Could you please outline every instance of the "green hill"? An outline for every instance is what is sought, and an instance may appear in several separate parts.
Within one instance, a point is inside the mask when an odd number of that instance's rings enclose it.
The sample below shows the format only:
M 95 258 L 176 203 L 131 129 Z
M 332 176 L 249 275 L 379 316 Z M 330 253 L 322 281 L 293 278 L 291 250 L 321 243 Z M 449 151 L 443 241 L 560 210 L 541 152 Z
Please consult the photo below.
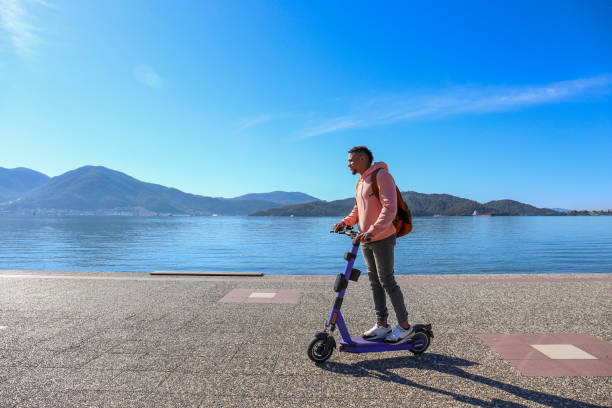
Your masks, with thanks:
M 0 167 L 0 202 L 9 201 L 16 199 L 21 195 L 47 182 L 51 178 L 44 174 L 30 169 L 21 167 L 12 169 L 8 169 Z
M 252 193 L 243 195 L 233 198 L 233 200 L 262 200 L 277 203 L 280 205 L 289 205 L 300 204 L 309 202 L 320 201 L 319 199 L 304 193 L 297 192 L 274 191 L 269 193 Z
M 24 194 L 14 201 L 0 205 L 0 210 L 9 211 L 30 211 L 116 213 L 156 214 L 187 214 L 208 215 L 212 214 L 229 215 L 242 215 L 276 206 L 280 204 L 259 200 L 237 200 L 208 197 L 185 193 L 177 189 L 140 181 L 123 173 L 100 166 L 85 166 L 53 178 L 46 183 Z
M 447 216 L 471 216 L 476 210 L 478 214 L 505 215 L 561 215 L 561 213 L 548 209 L 542 209 L 511 200 L 492 201 L 482 204 L 475 201 L 446 194 L 426 194 L 410 191 L 401 193 L 414 216 L 432 216 L 436 215 Z M 339 217 L 347 215 L 355 204 L 355 198 L 342 199 L 328 202 L 324 201 L 272 208 L 250 214 L 254 216 L 335 216 Z

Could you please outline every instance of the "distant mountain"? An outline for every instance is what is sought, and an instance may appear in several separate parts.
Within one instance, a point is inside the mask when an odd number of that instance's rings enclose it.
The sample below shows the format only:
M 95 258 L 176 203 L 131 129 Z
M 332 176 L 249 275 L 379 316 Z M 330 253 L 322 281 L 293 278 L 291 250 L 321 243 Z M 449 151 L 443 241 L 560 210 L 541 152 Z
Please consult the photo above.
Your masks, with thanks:
M 318 198 L 299 192 L 294 192 L 275 191 L 268 193 L 252 193 L 233 198 L 233 200 L 260 200 L 272 202 L 282 205 L 289 205 L 305 203 L 309 202 L 320 201 Z
M 177 189 L 140 181 L 123 173 L 100 166 L 85 166 L 53 178 L 46 183 L 26 193 L 14 202 L 0 205 L 0 210 L 9 211 L 29 211 L 87 213 L 163 214 L 234 215 L 242 215 L 280 205 L 276 203 L 260 200 L 236 200 L 207 197 L 185 193 Z
M 560 215 L 560 213 L 551 209 L 541 208 L 537 208 L 528 204 L 521 203 L 513 200 L 506 199 L 504 200 L 491 201 L 484 204 L 485 207 L 491 209 L 491 214 L 496 215 L 524 215 L 528 216 L 541 215 Z
M 568 213 L 572 211 L 573 211 L 575 210 L 560 208 L 552 208 L 552 210 L 563 213 Z
M 559 215 L 559 213 L 549 209 L 541 209 L 512 200 L 506 200 L 492 201 L 482 204 L 475 201 L 446 194 L 426 194 L 409 191 L 402 192 L 402 196 L 408 205 L 413 216 L 431 216 L 435 215 L 450 216 L 465 216 L 472 215 L 476 210 L 478 214 L 507 215 Z M 344 216 L 348 214 L 356 203 L 354 198 L 328 202 L 324 201 L 272 208 L 250 214 L 254 216 Z
M 354 198 L 326 202 L 304 193 L 276 191 L 269 193 L 252 193 L 230 199 L 208 197 L 186 193 L 176 189 L 141 181 L 118 171 L 99 166 L 85 166 L 53 178 L 26 168 L 8 169 L 0 168 L 0 212 L 37 212 L 67 214 L 184 215 L 234 215 L 275 216 L 343 216 L 349 213 L 355 202 Z M 548 209 L 543 209 L 508 199 L 493 201 L 482 204 L 475 201 L 446 194 L 426 194 L 410 191 L 402 193 L 414 216 L 427 216 L 440 215 L 445 216 L 481 214 L 502 215 L 571 215 L 575 212 L 563 213 Z
M 294 205 L 278 207 L 256 212 L 250 215 L 255 216 L 334 216 L 347 215 L 353 207 L 355 203 L 355 199 L 344 199 L 327 202 L 328 201 L 320 201 Z
M 8 169 L 0 167 L 0 202 L 9 201 L 14 200 L 24 193 L 37 187 L 47 182 L 50 178 L 50 177 L 42 173 L 26 168 L 21 167 L 12 169 Z

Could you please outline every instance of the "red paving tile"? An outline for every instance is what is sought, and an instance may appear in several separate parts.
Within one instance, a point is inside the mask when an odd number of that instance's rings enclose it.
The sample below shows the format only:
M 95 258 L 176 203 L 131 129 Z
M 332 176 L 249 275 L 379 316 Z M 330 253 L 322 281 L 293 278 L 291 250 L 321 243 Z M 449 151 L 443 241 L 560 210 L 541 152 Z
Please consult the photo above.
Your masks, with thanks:
M 518 344 L 499 344 L 494 347 L 495 351 L 499 354 L 504 358 L 508 360 L 522 359 L 536 360 L 549 359 L 546 355 L 540 352 L 534 348 L 527 344 L 516 343 Z
M 608 343 L 604 344 L 596 343 L 591 344 L 574 344 L 584 351 L 592 355 L 602 359 L 606 359 L 612 361 L 612 346 Z
M 287 304 L 297 304 L 301 294 L 301 290 L 287 289 L 233 289 L 218 301 L 224 303 L 264 303 Z M 273 298 L 268 295 L 260 295 L 266 297 L 259 297 L 255 296 L 251 297 L 252 294 L 274 294 Z
M 567 334 L 559 333 L 539 334 L 535 333 L 518 333 L 514 334 L 476 334 L 484 343 L 488 345 L 524 374 L 530 376 L 612 376 L 612 344 L 591 335 L 571 333 Z M 552 359 L 532 347 L 535 344 L 570 344 L 597 358 L 588 360 L 582 359 Z

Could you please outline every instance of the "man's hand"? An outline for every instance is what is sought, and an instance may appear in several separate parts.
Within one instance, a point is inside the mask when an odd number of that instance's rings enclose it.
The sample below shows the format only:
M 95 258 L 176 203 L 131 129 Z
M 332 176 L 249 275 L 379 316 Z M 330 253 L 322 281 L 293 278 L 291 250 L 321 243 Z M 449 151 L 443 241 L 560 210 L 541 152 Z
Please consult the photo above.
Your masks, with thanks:
M 355 238 L 353 242 L 356 244 L 361 241 L 361 242 L 366 243 L 370 242 L 372 237 L 372 234 L 368 232 L 360 232 Z
M 333 225 L 333 231 L 337 233 L 339 230 L 347 226 L 346 225 L 343 221 L 341 221 Z

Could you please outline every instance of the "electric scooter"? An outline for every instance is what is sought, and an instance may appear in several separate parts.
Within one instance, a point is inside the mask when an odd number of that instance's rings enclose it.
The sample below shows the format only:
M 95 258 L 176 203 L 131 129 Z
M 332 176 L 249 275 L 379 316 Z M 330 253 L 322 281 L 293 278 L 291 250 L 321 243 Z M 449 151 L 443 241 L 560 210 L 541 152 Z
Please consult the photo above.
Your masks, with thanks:
M 329 318 L 325 325 L 324 331 L 316 333 L 308 348 L 308 357 L 316 363 L 322 363 L 329 359 L 336 347 L 336 343 L 333 333 L 337 327 L 341 336 L 339 351 L 357 353 L 365 353 L 404 350 L 408 350 L 414 354 L 420 354 L 426 351 L 434 337 L 431 324 L 414 324 L 414 334 L 407 342 L 393 345 L 387 343 L 382 339 L 367 340 L 361 337 L 350 335 L 340 310 L 349 280 L 357 282 L 361 273 L 358 269 L 353 268 L 360 243 L 354 240 L 358 233 L 347 225 L 336 232 L 349 236 L 353 241 L 353 246 L 351 251 L 344 254 L 344 258 L 347 262 L 345 272 L 337 275 L 334 285 L 334 291 L 338 293 Z

